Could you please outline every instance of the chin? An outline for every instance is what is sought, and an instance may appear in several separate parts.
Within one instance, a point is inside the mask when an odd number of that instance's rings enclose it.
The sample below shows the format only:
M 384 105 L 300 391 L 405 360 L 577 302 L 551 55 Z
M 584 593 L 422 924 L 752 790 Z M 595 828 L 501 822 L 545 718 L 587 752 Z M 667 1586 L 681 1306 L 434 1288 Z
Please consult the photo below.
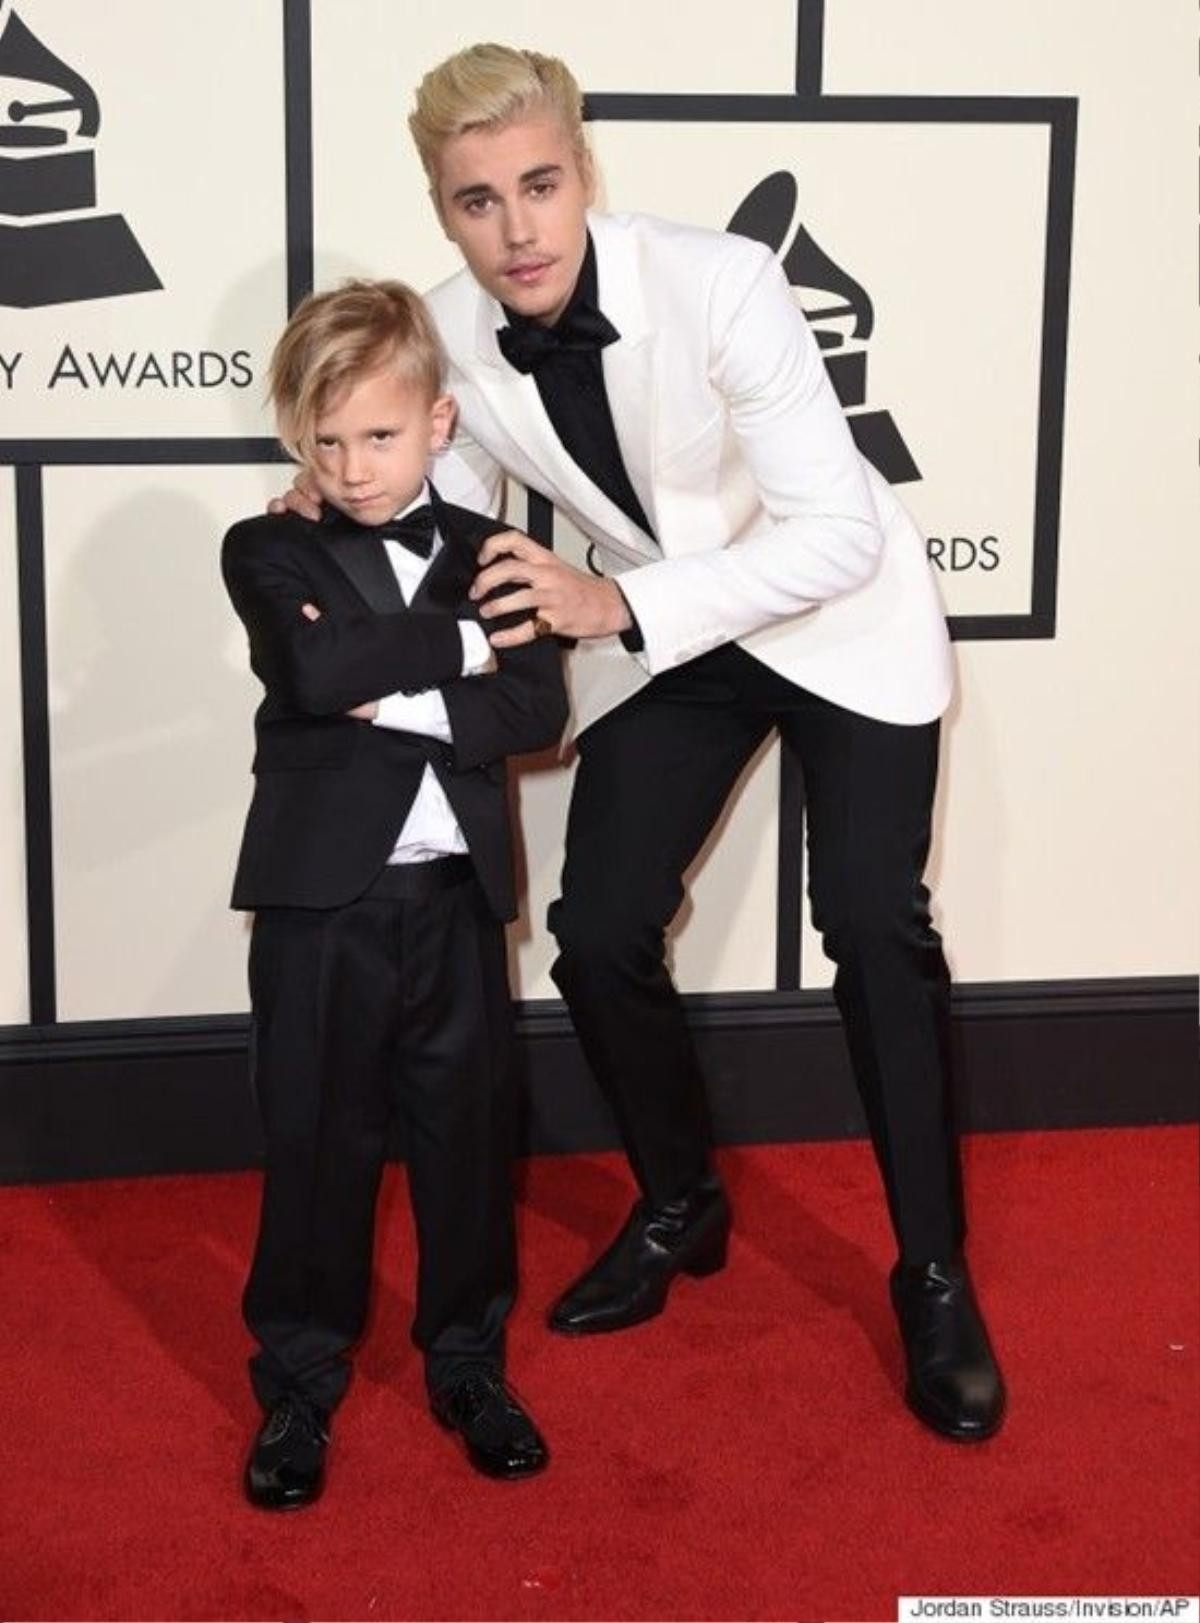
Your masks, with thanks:
M 496 296 L 499 302 L 515 310 L 524 317 L 532 319 L 542 319 L 558 312 L 565 304 L 565 296 L 560 289 L 539 288 L 529 290 L 511 289 L 506 286 Z

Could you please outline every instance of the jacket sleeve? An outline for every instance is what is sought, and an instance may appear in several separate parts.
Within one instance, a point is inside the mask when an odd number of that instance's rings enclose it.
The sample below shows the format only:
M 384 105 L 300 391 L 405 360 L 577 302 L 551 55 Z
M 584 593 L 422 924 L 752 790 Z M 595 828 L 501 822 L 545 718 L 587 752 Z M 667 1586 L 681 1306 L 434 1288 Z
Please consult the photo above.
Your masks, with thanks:
M 497 667 L 494 673 L 455 678 L 441 688 L 451 726 L 451 744 L 456 770 L 466 771 L 510 755 L 544 749 L 557 743 L 567 722 L 569 708 L 562 668 L 563 654 L 555 638 L 545 637 L 508 649 L 496 649 Z M 521 623 L 528 616 L 522 613 L 498 617 L 490 624 L 494 630 Z
M 863 464 L 825 369 L 817 343 L 773 255 L 758 245 L 741 244 L 715 278 L 710 301 L 709 375 L 770 524 L 742 541 L 651 563 L 621 573 L 620 584 L 645 640 L 644 662 L 653 675 L 730 640 L 795 615 L 864 584 L 877 569 L 884 537 Z
M 314 715 L 339 714 L 392 690 L 413 691 L 439 686 L 460 674 L 463 659 L 461 635 L 454 617 L 432 613 L 326 612 L 314 623 L 302 614 L 302 604 L 313 600 L 317 590 L 293 549 L 255 527 L 261 520 L 234 527 L 224 539 L 221 569 L 231 600 L 249 635 L 251 667 L 270 693 L 295 710 Z

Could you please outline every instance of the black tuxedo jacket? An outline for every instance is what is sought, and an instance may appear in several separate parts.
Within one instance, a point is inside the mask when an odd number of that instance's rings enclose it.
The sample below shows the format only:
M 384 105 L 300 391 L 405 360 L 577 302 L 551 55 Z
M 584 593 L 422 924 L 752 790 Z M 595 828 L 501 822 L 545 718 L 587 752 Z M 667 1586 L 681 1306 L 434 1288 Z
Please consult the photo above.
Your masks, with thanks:
M 499 652 L 496 673 L 462 678 L 462 643 L 456 620 L 479 617 L 467 595 L 481 542 L 506 526 L 441 500 L 431 492 L 442 546 L 407 608 L 381 539 L 288 515 L 253 517 L 234 526 L 223 540 L 222 571 L 233 604 L 249 635 L 251 666 L 267 690 L 256 716 L 255 788 L 235 877 L 232 905 L 243 910 L 269 906 L 337 907 L 361 896 L 383 868 L 415 798 L 427 762 L 433 767 L 460 824 L 487 901 L 498 919 L 512 919 L 516 910 L 504 757 L 556 743 L 568 716 L 559 649 L 552 637 Z M 443 692 L 454 742 L 371 725 L 346 715 L 347 710 L 395 691 L 417 691 L 436 686 Z M 314 623 L 300 612 L 306 601 L 322 610 Z

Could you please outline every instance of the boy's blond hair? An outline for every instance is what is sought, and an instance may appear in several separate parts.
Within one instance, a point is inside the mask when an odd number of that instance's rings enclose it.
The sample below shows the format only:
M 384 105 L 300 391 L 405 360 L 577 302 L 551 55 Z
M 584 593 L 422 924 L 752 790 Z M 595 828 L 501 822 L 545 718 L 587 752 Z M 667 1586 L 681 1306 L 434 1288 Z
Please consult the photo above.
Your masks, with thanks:
M 415 109 L 407 121 L 436 200 L 438 159 L 447 140 L 470 129 L 498 128 L 531 113 L 548 111 L 559 118 L 582 164 L 587 161 L 587 148 L 583 130 L 583 96 L 577 81 L 561 59 L 493 43 L 478 43 L 456 53 L 425 74 L 418 88 Z
M 349 279 L 332 290 L 308 295 L 297 307 L 274 348 L 269 367 L 269 390 L 281 443 L 291 455 L 303 461 L 311 455 L 315 420 L 339 393 L 366 375 L 390 365 L 405 383 L 420 388 L 431 402 L 441 393 L 447 361 L 432 319 L 419 295 L 401 281 Z

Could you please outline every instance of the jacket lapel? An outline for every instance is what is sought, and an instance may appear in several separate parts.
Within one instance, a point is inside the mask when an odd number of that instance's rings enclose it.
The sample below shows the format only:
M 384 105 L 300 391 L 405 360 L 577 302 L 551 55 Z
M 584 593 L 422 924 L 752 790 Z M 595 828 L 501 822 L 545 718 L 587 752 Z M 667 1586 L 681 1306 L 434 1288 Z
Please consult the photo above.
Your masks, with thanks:
M 545 410 L 532 375 L 519 373 L 505 361 L 495 335 L 506 319 L 499 302 L 479 290 L 474 351 L 482 365 L 471 372 L 471 380 L 482 393 L 513 449 L 504 462 L 527 484 L 579 516 L 585 528 L 598 532 L 635 558 L 661 557 L 658 547 L 578 466 L 560 442 Z M 632 253 L 615 227 L 601 216 L 591 219 L 597 254 L 599 304 L 620 331 L 621 339 L 603 349 L 602 364 L 619 445 L 630 479 L 651 525 L 656 527 L 648 439 L 653 419 L 653 346 L 636 283 Z
M 370 534 L 356 534 L 337 527 L 336 518 L 323 519 L 318 531 L 321 542 L 371 609 L 378 613 L 402 612 L 407 606 L 382 539 Z M 431 485 L 430 494 L 441 544 L 407 607 L 457 611 L 462 605 L 476 569 L 476 547 L 461 532 L 451 513 Z
M 460 530 L 450 510 L 430 483 L 429 490 L 441 546 L 418 586 L 410 605 L 413 609 L 432 608 L 455 612 L 462 608 L 477 566 L 476 547 Z M 468 612 L 474 616 L 473 607 Z
M 603 377 L 625 470 L 656 535 L 659 531 L 653 476 L 657 406 L 654 343 L 632 236 L 609 217 L 595 214 L 588 217 L 596 251 L 598 304 L 621 334 L 621 341 L 602 350 Z
M 336 520 L 323 520 L 317 532 L 328 554 L 341 568 L 365 602 L 377 613 L 392 613 L 405 609 L 405 602 L 382 540 L 370 534 L 359 535 L 338 530 Z

